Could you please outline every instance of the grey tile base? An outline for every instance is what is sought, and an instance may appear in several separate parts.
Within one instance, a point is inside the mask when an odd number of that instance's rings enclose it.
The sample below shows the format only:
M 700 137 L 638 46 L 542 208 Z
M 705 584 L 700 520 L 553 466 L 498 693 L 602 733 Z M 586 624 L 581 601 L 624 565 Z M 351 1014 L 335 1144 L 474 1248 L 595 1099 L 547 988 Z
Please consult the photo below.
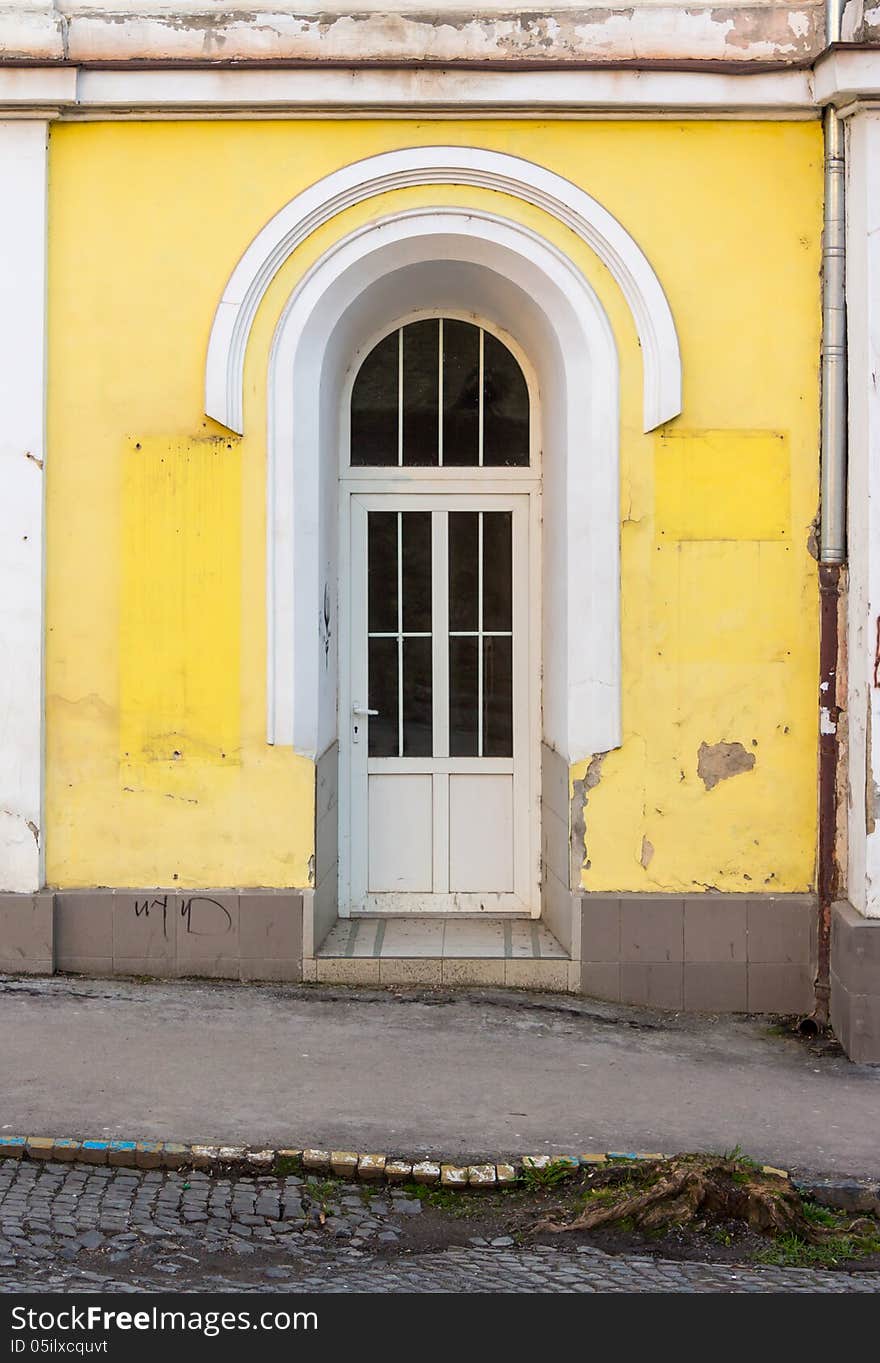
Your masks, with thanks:
M 855 1062 L 880 1064 L 880 919 L 866 919 L 847 902 L 832 906 L 831 978 L 831 1019 L 835 1032 L 850 1058 Z
M 811 895 L 761 896 L 707 894 L 683 896 L 638 894 L 606 895 L 581 895 L 582 992 L 605 1000 L 670 1009 L 719 1012 L 803 1013 L 814 1007 L 815 946 L 817 910 Z
M 53 917 L 51 892 L 39 892 L 32 894 L 0 893 L 0 971 L 11 973 L 43 974 L 52 972 L 53 964 Z
M 245 980 L 298 981 L 302 980 L 302 896 L 298 890 L 93 890 L 47 894 L 48 903 L 54 902 L 54 969 L 85 974 L 140 974 L 166 978 L 186 976 Z M 43 971 L 52 972 L 53 956 L 51 950 Z

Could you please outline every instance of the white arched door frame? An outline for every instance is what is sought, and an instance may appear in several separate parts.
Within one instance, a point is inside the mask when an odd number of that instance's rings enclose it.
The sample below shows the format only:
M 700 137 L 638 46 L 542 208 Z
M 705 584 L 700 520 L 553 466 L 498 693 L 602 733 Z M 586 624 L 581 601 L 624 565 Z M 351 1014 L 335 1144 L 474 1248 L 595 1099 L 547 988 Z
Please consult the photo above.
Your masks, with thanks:
M 361 228 L 329 250 L 306 275 L 293 294 L 276 330 L 269 367 L 269 739 L 315 757 L 336 737 L 335 615 L 337 458 L 344 378 L 365 340 L 395 318 L 436 301 L 442 288 L 448 305 L 482 315 L 515 337 L 537 370 L 543 417 L 544 519 L 554 530 L 546 536 L 543 578 L 544 740 L 571 762 L 620 743 L 618 361 L 613 335 L 600 303 L 582 275 L 562 253 L 522 224 L 472 210 L 434 208 L 399 214 Z
M 644 253 L 620 222 L 590 195 L 559 174 L 523 158 L 475 147 L 421 146 L 383 153 L 338 169 L 293 197 L 258 233 L 229 277 L 213 321 L 206 364 L 205 399 L 207 414 L 233 431 L 243 432 L 243 371 L 246 346 L 258 305 L 280 266 L 309 235 L 348 207 L 395 189 L 438 184 L 484 188 L 511 196 L 542 209 L 585 241 L 609 270 L 625 296 L 638 332 L 644 367 L 644 429 L 648 431 L 678 415 L 681 409 L 681 355 L 672 313 L 657 275 Z

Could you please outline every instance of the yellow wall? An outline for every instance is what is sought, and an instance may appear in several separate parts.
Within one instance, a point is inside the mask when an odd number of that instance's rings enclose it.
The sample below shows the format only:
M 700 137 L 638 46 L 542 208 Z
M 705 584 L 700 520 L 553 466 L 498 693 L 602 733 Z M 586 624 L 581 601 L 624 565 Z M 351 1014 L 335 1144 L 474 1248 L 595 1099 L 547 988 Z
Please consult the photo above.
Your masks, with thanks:
M 821 137 L 817 123 L 290 122 L 55 125 L 51 137 L 47 665 L 47 879 L 57 885 L 307 885 L 313 845 L 313 766 L 307 759 L 265 744 L 265 371 L 272 330 L 295 279 L 334 239 L 389 209 L 430 203 L 489 204 L 539 230 L 575 258 L 600 294 L 617 336 L 622 368 L 623 746 L 601 762 L 601 780 L 587 792 L 585 886 L 599 890 L 801 890 L 812 884 L 814 859 L 817 637 L 815 566 L 805 547 L 817 500 L 817 468 Z M 526 156 L 577 181 L 619 218 L 647 253 L 671 302 L 682 346 L 685 387 L 682 417 L 650 436 L 641 432 L 641 364 L 632 320 L 613 281 L 580 241 L 539 210 L 488 192 L 450 187 L 400 191 L 348 210 L 309 239 L 278 274 L 258 313 L 245 365 L 246 437 L 232 437 L 202 415 L 203 365 L 213 311 L 230 270 L 261 225 L 301 188 L 353 158 L 416 143 L 470 143 Z M 697 770 L 701 744 L 742 743 L 755 765 L 707 789 Z

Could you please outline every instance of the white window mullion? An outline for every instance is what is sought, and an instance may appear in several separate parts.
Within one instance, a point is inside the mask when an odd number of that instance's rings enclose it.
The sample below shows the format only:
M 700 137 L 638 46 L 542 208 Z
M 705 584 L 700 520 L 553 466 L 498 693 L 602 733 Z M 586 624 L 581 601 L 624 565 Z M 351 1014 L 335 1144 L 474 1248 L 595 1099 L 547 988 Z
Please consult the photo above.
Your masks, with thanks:
M 397 516 L 397 572 L 398 630 L 397 640 L 398 668 L 398 756 L 404 756 L 403 721 L 403 606 L 402 535 L 402 512 L 398 511 Z
M 448 512 L 435 510 L 431 513 L 432 533 L 432 631 L 433 757 L 443 759 L 449 756 L 449 689 Z M 433 814 L 433 853 L 432 880 L 434 893 L 447 893 L 449 888 L 449 771 L 435 771 L 432 776 Z
M 483 467 L 484 444 L 484 330 L 480 328 L 479 335 L 478 418 L 478 466 Z
M 403 467 L 403 414 L 404 410 L 403 395 L 404 372 L 403 359 L 403 327 L 398 330 L 398 461 L 398 467 Z
M 434 757 L 447 757 L 449 753 L 449 649 L 448 554 L 448 512 L 435 510 L 431 513 L 432 527 L 432 625 L 433 635 L 432 658 L 433 728 L 434 733 L 433 752 Z
M 483 757 L 483 691 L 484 687 L 483 664 L 483 518 L 484 514 L 481 510 L 478 514 L 478 578 L 477 593 L 478 615 L 477 643 L 478 647 L 478 696 L 477 700 L 478 716 L 478 756 Z
M 442 316 L 439 320 L 438 350 L 438 466 L 443 468 L 443 359 L 444 331 L 443 320 Z

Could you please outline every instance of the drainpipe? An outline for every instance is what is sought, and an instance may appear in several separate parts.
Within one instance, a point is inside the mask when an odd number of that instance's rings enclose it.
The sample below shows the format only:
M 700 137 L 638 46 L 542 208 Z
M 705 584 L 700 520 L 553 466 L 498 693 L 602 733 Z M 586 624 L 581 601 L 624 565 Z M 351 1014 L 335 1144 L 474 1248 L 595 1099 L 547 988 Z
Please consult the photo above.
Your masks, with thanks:
M 820 606 L 820 719 L 818 789 L 818 864 L 817 871 L 818 925 L 815 1023 L 824 1025 L 829 1019 L 831 907 L 840 890 L 836 853 L 838 764 L 839 760 L 837 681 L 841 579 L 846 559 L 847 381 L 845 289 L 845 183 L 844 128 L 836 110 L 829 106 L 824 113 L 824 214 L 822 268 L 823 335 L 822 345 L 820 531 L 819 576 Z M 826 44 L 840 41 L 842 0 L 826 0 Z

